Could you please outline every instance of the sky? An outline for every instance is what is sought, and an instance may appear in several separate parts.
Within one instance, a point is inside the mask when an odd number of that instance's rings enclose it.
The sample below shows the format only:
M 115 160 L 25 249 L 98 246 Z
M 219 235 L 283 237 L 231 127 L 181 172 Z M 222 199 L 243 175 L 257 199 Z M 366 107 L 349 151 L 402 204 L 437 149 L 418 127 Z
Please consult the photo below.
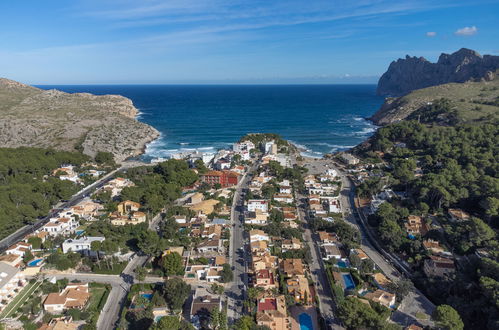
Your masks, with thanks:
M 0 76 L 31 84 L 101 84 L 294 83 L 375 83 L 391 62 L 406 55 L 419 56 L 435 61 L 442 52 L 451 53 L 463 47 L 474 49 L 482 54 L 499 55 L 499 1 L 421 0 L 410 1 L 362 0 L 161 0 L 22 0 L 24 1 L 0 1 Z

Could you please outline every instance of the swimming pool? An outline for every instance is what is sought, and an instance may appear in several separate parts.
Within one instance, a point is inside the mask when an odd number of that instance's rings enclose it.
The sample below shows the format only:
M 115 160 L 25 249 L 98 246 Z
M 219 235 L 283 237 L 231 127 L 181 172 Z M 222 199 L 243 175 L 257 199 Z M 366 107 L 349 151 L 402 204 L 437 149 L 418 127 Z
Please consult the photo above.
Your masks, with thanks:
M 76 232 L 76 235 L 80 236 L 81 235 L 86 231 L 84 230 L 76 230 L 75 234 Z
M 337 263 L 338 267 L 343 268 L 348 268 L 348 265 L 346 261 L 338 261 Z
M 347 289 L 347 290 L 355 288 L 355 284 L 351 275 L 346 273 L 343 273 L 342 275 L 345 285 L 345 289 Z
M 313 325 L 312 320 L 309 314 L 305 313 L 303 313 L 299 315 L 300 330 L 313 330 Z
M 141 296 L 149 300 L 151 300 L 153 295 L 152 293 L 142 293 Z
M 42 263 L 43 259 L 41 258 L 37 259 L 36 259 L 29 262 L 27 264 L 28 267 L 36 267 L 40 265 Z

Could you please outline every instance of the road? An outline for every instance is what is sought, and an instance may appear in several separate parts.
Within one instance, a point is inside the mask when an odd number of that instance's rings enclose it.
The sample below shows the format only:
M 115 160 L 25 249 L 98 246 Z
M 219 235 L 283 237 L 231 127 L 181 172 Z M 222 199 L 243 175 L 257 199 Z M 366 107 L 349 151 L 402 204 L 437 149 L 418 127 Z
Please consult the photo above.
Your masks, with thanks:
M 334 312 L 335 306 L 332 293 L 320 251 L 318 244 L 319 239 L 313 235 L 308 225 L 307 218 L 308 220 L 307 213 L 306 199 L 303 195 L 295 194 L 295 198 L 298 203 L 298 214 L 299 220 L 302 224 L 304 229 L 303 238 L 308 245 L 311 252 L 312 260 L 309 266 L 311 274 L 319 301 L 319 309 L 322 317 L 332 324 L 333 329 L 343 329 L 339 322 L 339 320 L 334 317 Z
M 38 220 L 34 223 L 30 225 L 24 227 L 9 236 L 5 238 L 0 241 L 0 253 L 4 252 L 8 247 L 20 241 L 27 235 L 34 232 L 39 229 L 48 222 L 49 222 L 50 218 L 55 217 L 60 210 L 66 208 L 73 206 L 79 203 L 87 195 L 91 192 L 101 187 L 111 180 L 114 174 L 119 171 L 127 167 L 121 167 L 118 169 L 114 170 L 101 178 L 92 184 L 88 186 L 81 190 L 71 197 L 71 199 L 63 203 L 57 207 L 57 209 L 50 213 L 45 217 Z
M 233 268 L 234 276 L 234 280 L 226 291 L 229 323 L 232 323 L 243 315 L 243 302 L 245 299 L 245 290 L 248 286 L 247 265 L 249 256 L 245 247 L 244 230 L 244 190 L 247 189 L 250 179 L 250 174 L 256 170 L 258 163 L 255 163 L 242 178 L 238 185 L 234 193 L 233 202 L 231 210 L 231 242 L 229 250 L 229 263 Z
M 396 258 L 384 251 L 374 236 L 369 230 L 365 216 L 362 211 L 357 209 L 355 203 L 355 187 L 350 179 L 338 166 L 334 166 L 330 160 L 315 161 L 315 167 L 311 168 L 311 174 L 317 174 L 322 173 L 325 169 L 334 167 L 338 172 L 341 177 L 342 183 L 342 189 L 340 193 L 340 202 L 345 220 L 353 226 L 357 228 L 361 234 L 361 248 L 385 275 L 395 282 L 405 277 L 400 273 L 405 273 L 407 277 L 411 277 L 411 270 Z M 413 323 L 418 322 L 424 325 L 433 325 L 430 320 L 417 319 L 416 314 L 422 313 L 431 315 L 436 306 L 418 290 L 414 288 L 402 301 L 398 309 L 393 313 L 392 318 L 395 322 L 408 326 Z

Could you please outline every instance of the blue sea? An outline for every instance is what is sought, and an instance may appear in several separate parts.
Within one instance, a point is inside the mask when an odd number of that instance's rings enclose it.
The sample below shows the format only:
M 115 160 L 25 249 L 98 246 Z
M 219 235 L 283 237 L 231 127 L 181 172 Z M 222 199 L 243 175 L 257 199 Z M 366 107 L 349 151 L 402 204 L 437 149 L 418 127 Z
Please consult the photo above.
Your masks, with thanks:
M 56 85 L 37 86 L 44 89 L 54 88 L 67 92 L 86 92 L 96 94 L 119 94 L 131 99 L 140 112 L 138 119 L 158 129 L 161 133 L 161 137 L 147 146 L 145 158 L 165 157 L 180 151 L 194 150 L 209 151 L 228 147 L 246 133 L 267 132 L 277 133 L 301 147 L 306 155 L 315 156 L 350 148 L 363 141 L 375 131 L 376 127 L 364 119 L 372 115 L 382 104 L 383 98 L 375 94 L 376 85 Z

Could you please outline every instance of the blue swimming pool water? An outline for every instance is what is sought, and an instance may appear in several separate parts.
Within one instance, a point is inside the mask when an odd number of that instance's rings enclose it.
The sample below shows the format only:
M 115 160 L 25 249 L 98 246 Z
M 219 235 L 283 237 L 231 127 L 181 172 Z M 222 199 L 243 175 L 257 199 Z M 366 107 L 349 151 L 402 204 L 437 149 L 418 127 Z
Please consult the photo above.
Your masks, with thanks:
M 153 295 L 152 293 L 144 293 L 142 294 L 141 295 L 141 296 L 149 300 L 151 300 Z
M 86 231 L 84 230 L 77 230 L 76 233 L 76 235 L 81 235 Z
M 347 268 L 348 266 L 346 262 L 344 261 L 339 261 L 338 260 L 337 265 L 342 268 Z
M 313 330 L 313 325 L 312 320 L 309 314 L 305 313 L 303 313 L 299 315 L 300 330 Z
M 43 260 L 44 259 L 41 258 L 33 260 L 29 262 L 28 262 L 27 266 L 30 267 L 35 267 L 39 265 Z
M 345 287 L 347 290 L 355 288 L 355 284 L 351 275 L 349 274 L 342 274 L 343 279 L 345 284 Z

